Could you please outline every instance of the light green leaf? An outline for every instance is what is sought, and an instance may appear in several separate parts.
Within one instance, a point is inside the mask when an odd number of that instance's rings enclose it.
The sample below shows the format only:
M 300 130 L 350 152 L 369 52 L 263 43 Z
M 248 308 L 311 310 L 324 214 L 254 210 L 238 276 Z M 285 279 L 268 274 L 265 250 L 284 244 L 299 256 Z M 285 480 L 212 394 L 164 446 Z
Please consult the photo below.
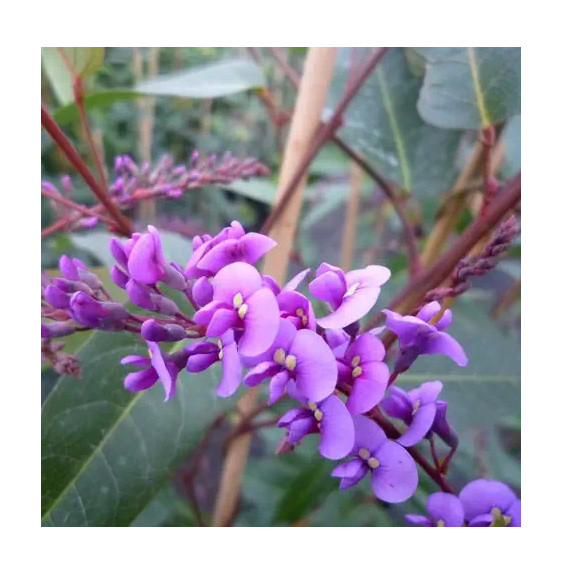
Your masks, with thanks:
M 170 74 L 160 76 L 154 79 L 141 82 L 136 86 L 136 90 L 145 94 L 191 98 L 216 98 L 230 95 L 263 86 L 265 82 L 261 68 L 251 61 L 243 59 L 228 59 Z
M 416 104 L 422 81 L 410 69 L 404 49 L 396 48 L 389 51 L 352 102 L 345 116 L 345 124 L 338 133 L 388 178 L 407 190 L 417 194 L 437 193 L 449 187 L 455 175 L 454 160 L 461 133 L 437 129 L 424 123 L 417 112 Z M 340 97 L 348 75 L 350 52 L 346 49 L 341 49 L 330 98 L 330 107 L 333 108 Z
M 96 333 L 78 354 L 84 371 L 82 380 L 62 376 L 44 404 L 42 411 L 42 524 L 46 526 L 128 526 L 158 491 L 177 466 L 195 446 L 206 428 L 218 414 L 232 406 L 234 399 L 224 400 L 217 397 L 214 391 L 220 377 L 216 366 L 203 374 L 190 374 L 184 370 L 179 376 L 177 395 L 168 402 L 163 402 L 163 389 L 159 384 L 144 392 L 133 394 L 123 388 L 122 378 L 130 369 L 120 365 L 120 359 L 127 355 L 147 352 L 130 333 Z
M 136 100 L 144 95 L 138 92 L 127 90 L 106 90 L 108 91 L 93 92 L 86 95 L 84 99 L 84 106 L 87 111 L 106 108 L 117 102 L 121 101 Z M 60 107 L 53 114 L 55 120 L 60 124 L 68 123 L 78 118 L 78 109 L 75 103 L 72 102 L 68 104 Z
M 68 61 L 67 65 L 56 47 L 43 47 L 42 54 L 43 68 L 56 95 L 61 104 L 67 104 L 73 101 L 73 87 L 72 75 L 68 68 L 69 65 L 76 75 L 84 79 L 94 74 L 103 63 L 105 54 L 105 48 L 101 47 L 68 47 L 60 48 Z
M 485 48 L 449 47 L 451 48 L 418 48 L 417 51 L 426 59 L 426 72 L 418 103 L 418 110 L 425 121 L 438 127 L 453 129 L 478 129 L 484 126 L 497 124 L 509 117 L 520 113 L 521 73 L 521 49 L 516 47 Z
M 521 116 L 514 116 L 508 120 L 502 134 L 502 140 L 505 144 L 505 160 L 501 170 L 502 177 L 509 178 L 513 176 L 521 169 Z

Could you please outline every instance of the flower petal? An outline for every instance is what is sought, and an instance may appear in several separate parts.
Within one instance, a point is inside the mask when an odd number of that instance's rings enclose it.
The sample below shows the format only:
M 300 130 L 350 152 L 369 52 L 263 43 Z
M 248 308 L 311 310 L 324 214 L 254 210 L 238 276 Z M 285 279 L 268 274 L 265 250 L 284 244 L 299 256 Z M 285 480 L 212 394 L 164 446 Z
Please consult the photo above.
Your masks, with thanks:
M 251 357 L 257 356 L 265 351 L 272 345 L 278 332 L 279 324 L 280 320 L 279 315 L 279 309 L 276 298 L 272 291 L 267 288 L 260 288 L 251 295 L 246 301 L 248 308 L 244 320 L 244 332 L 239 343 L 239 348 L 241 355 Z M 231 264 L 234 265 L 243 265 L 241 264 Z
M 369 364 L 371 373 L 364 371 L 362 375 L 353 379 L 352 389 L 347 404 L 348 409 L 352 415 L 365 413 L 380 403 L 385 394 L 386 388 L 386 383 L 389 375 L 389 371 L 386 365 L 381 362 L 373 362 Z M 378 373 L 376 377 L 371 374 Z
M 434 527 L 433 523 L 426 517 L 421 515 L 406 514 L 405 519 L 410 523 L 415 526 L 424 527 Z
M 389 395 L 381 401 L 381 406 L 388 415 L 394 418 L 401 419 L 405 421 L 409 421 L 412 413 L 413 407 L 408 394 L 396 385 L 389 388 Z
M 284 394 L 286 390 L 287 385 L 290 379 L 288 372 L 284 370 L 282 370 L 271 378 L 269 389 L 269 397 L 268 404 L 271 405 L 278 401 Z
M 158 379 L 158 375 L 154 369 L 151 368 L 127 374 L 124 380 L 124 386 L 128 391 L 137 392 L 145 390 L 153 386 Z
M 261 288 L 262 284 L 262 280 L 258 271 L 251 265 L 244 262 L 235 262 L 223 268 L 218 272 L 213 280 L 214 292 L 214 299 L 224 302 L 230 306 L 233 305 L 233 300 L 234 296 L 240 293 L 242 297 L 245 301 L 255 292 Z
M 229 309 L 218 309 L 213 315 L 207 327 L 206 334 L 209 337 L 220 337 L 228 330 L 235 327 L 239 324 L 239 317 L 236 311 Z
M 436 413 L 436 403 L 430 403 L 432 404 L 422 405 L 413 416 L 408 429 L 397 441 L 397 442 L 406 447 L 413 446 L 424 438 L 432 426 Z
M 517 500 L 516 496 L 510 488 L 502 482 L 485 479 L 478 479 L 466 485 L 460 492 L 459 497 L 464 508 L 466 520 L 470 521 L 480 515 L 489 514 L 493 508 L 498 507 L 503 513 Z
M 368 468 L 359 458 L 355 458 L 336 467 L 331 474 L 334 477 L 341 477 L 340 488 L 342 490 L 347 489 L 357 484 L 364 478 L 368 471 Z
M 265 379 L 271 377 L 280 371 L 281 367 L 277 364 L 273 362 L 269 361 L 265 361 L 260 363 L 255 367 L 247 373 L 244 379 L 245 384 L 251 387 L 258 385 Z
M 329 271 L 315 278 L 309 285 L 309 290 L 312 296 L 318 299 L 328 302 L 330 306 L 334 309 L 338 308 L 346 291 L 346 287 L 344 275 L 331 271 Z
M 297 288 L 302 282 L 306 277 L 310 271 L 310 268 L 307 268 L 296 275 L 290 280 L 286 283 L 283 289 L 286 290 L 296 290 Z
M 353 453 L 357 454 L 362 448 L 367 450 L 373 454 L 383 445 L 387 438 L 383 431 L 373 420 L 361 415 L 353 416 L 353 421 L 355 433 L 355 440 L 353 449 Z
M 438 492 L 429 496 L 426 505 L 427 510 L 436 523 L 440 520 L 444 521 L 444 526 L 449 527 L 459 527 L 463 526 L 464 520 L 464 512 L 462 504 L 458 497 L 453 494 Z
M 439 302 L 433 301 L 423 306 L 417 314 L 416 317 L 426 322 L 428 322 L 436 315 L 440 312 L 441 306 Z
M 135 280 L 143 284 L 153 284 L 165 278 L 165 262 L 158 232 L 153 228 L 153 233 L 142 234 L 133 247 L 129 256 L 127 265 L 130 276 Z
M 195 354 L 190 356 L 187 361 L 186 368 L 188 372 L 195 373 L 204 371 L 219 360 L 218 354 L 218 350 L 214 353 L 209 353 Z
M 319 446 L 319 451 L 324 458 L 331 459 L 340 459 L 349 454 L 354 444 L 354 426 L 352 418 L 344 404 L 336 396 L 331 395 L 319 404 L 319 408 L 323 415 L 320 426 L 321 440 Z
M 460 366 L 464 366 L 468 364 L 468 359 L 461 345 L 449 334 L 442 332 L 435 332 L 437 333 L 430 334 L 425 341 L 421 351 L 424 354 L 442 354 L 447 356 Z
M 415 462 L 407 451 L 400 445 L 392 441 L 388 440 L 378 449 L 375 457 L 380 461 L 380 466 L 373 470 L 371 483 L 373 491 L 378 498 L 389 503 L 399 503 L 405 501 L 411 497 L 414 493 L 418 484 L 418 474 Z
M 237 390 L 242 380 L 242 365 L 238 353 L 236 343 L 233 341 L 222 348 L 222 352 L 223 356 L 221 360 L 223 371 L 221 381 L 217 389 L 217 394 L 221 397 L 228 397 L 234 394 Z

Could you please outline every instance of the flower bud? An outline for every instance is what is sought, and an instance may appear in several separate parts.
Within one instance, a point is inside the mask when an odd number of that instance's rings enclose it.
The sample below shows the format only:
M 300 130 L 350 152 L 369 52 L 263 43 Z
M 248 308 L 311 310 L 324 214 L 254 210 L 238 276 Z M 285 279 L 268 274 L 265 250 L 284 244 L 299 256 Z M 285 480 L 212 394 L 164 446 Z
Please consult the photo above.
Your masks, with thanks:
M 161 341 L 179 341 L 185 338 L 186 334 L 185 329 L 179 325 L 175 324 L 170 324 L 162 325 L 158 323 L 153 319 L 149 319 L 143 323 L 141 330 L 141 335 L 145 340 L 158 342 Z
M 41 324 L 41 339 L 47 339 L 61 337 L 72 334 L 76 331 L 76 325 L 71 320 L 63 322 L 50 322 L 46 324 Z
M 71 296 L 66 292 L 52 284 L 47 286 L 44 297 L 47 302 L 52 306 L 58 309 L 70 309 L 70 304 Z

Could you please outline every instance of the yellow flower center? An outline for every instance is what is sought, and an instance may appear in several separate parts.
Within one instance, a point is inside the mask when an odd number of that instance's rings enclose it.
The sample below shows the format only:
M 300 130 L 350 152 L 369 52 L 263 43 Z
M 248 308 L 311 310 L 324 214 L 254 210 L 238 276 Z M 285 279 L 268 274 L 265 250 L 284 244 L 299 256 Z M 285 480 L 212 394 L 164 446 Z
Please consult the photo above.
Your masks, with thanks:
M 414 404 L 412 412 L 412 415 L 415 415 L 419 409 L 421 405 L 421 401 L 418 399 L 417 399 Z
M 360 285 L 360 281 L 356 283 L 352 284 L 345 293 L 344 296 L 345 297 L 351 296 L 355 294 Z
M 353 368 L 357 367 L 359 365 L 360 361 L 360 356 L 358 355 L 356 355 L 352 360 L 351 364 Z
M 380 463 L 378 459 L 374 457 L 370 457 L 367 462 L 369 466 L 371 469 L 375 469 L 379 467 L 380 465 Z
M 295 370 L 297 361 L 295 356 L 293 355 L 288 355 L 285 359 L 285 366 L 289 371 L 293 371 Z
M 358 366 L 354 368 L 352 372 L 352 377 L 355 378 L 362 374 L 363 369 L 359 366 Z
M 282 348 L 278 348 L 275 352 L 273 357 L 275 362 L 276 363 L 281 366 L 283 366 L 285 362 L 286 358 L 286 353 L 284 349 Z
M 359 451 L 359 457 L 363 460 L 367 461 L 370 457 L 370 455 L 371 455 L 369 450 L 365 448 L 361 448 Z
M 322 420 L 323 416 L 322 410 L 316 409 L 313 414 L 316 420 L 319 422 Z
M 243 303 L 238 309 L 238 315 L 241 320 L 244 319 L 245 316 L 248 310 L 248 305 L 245 303 Z
M 438 519 L 436 523 L 436 526 L 439 527 L 445 527 L 445 523 L 443 519 Z

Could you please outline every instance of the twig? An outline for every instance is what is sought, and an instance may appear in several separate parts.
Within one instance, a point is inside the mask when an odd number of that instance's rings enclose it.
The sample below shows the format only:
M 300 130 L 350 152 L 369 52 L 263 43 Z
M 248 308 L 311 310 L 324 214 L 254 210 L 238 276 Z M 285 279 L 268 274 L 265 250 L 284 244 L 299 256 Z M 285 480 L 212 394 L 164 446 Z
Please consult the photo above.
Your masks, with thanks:
M 60 195 L 54 194 L 48 190 L 41 188 L 41 194 L 46 197 L 53 201 L 77 211 L 86 216 L 95 217 L 104 222 L 108 224 L 113 224 L 113 220 L 102 215 L 93 209 L 89 208 L 88 207 L 74 202 Z
M 117 225 L 118 230 L 125 235 L 131 235 L 132 231 L 132 227 L 130 222 L 120 211 L 118 207 L 111 198 L 101 187 L 94 177 L 91 172 L 74 147 L 66 136 L 43 105 L 41 105 L 41 121 L 42 125 L 75 168 L 114 220 Z

